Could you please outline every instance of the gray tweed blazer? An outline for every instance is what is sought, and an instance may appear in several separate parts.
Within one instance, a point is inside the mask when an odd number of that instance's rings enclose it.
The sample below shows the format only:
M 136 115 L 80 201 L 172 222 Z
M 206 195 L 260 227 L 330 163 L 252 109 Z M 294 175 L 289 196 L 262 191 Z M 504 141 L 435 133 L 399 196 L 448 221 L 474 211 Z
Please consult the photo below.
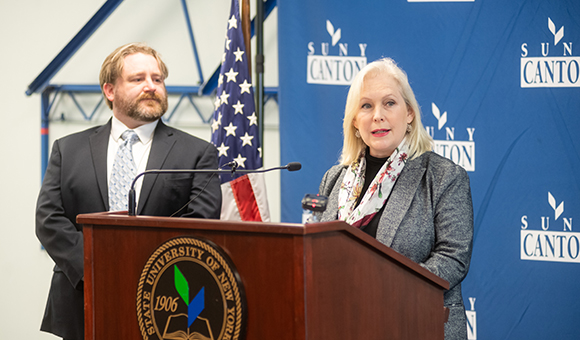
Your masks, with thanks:
M 465 277 L 469 268 L 472 250 L 473 228 L 473 211 L 469 179 L 465 170 L 451 161 L 432 152 L 428 152 L 406 163 L 388 199 L 377 229 L 377 240 L 419 264 L 450 283 L 450 288 L 444 295 L 444 303 L 450 310 L 449 320 L 445 325 L 445 339 L 467 339 L 467 332 L 465 311 L 461 290 L 461 282 Z M 337 220 L 338 202 L 338 194 L 347 166 L 337 165 L 327 171 L 320 184 L 319 194 L 329 197 L 327 209 L 319 217 L 321 221 Z

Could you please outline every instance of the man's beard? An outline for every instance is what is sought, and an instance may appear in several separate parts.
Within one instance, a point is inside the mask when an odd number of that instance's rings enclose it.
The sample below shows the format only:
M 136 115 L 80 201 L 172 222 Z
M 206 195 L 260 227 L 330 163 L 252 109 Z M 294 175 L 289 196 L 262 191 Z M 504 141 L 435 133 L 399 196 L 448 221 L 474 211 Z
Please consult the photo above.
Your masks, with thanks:
M 131 102 L 124 99 L 118 103 L 120 111 L 129 117 L 139 121 L 148 122 L 152 122 L 160 118 L 167 110 L 168 106 L 167 95 L 163 96 L 157 93 L 143 93 L 135 100 Z

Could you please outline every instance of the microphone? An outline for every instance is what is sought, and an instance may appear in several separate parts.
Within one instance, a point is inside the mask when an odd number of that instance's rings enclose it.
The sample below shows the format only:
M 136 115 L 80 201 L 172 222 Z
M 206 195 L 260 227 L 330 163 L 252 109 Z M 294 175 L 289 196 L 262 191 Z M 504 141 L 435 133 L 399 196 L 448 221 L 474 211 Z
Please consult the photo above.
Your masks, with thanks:
M 225 165 L 233 167 L 229 170 L 219 169 L 157 169 L 147 170 L 138 174 L 132 182 L 128 195 L 128 216 L 136 216 L 136 195 L 134 187 L 137 180 L 139 177 L 149 174 L 164 174 L 187 173 L 223 174 L 233 175 L 237 173 L 241 174 L 260 173 L 269 172 L 275 170 L 282 170 L 286 169 L 289 171 L 296 171 L 301 169 L 301 163 L 297 162 L 291 162 L 284 166 L 274 167 L 266 169 L 250 170 L 242 169 L 238 169 L 236 161 L 225 164 Z
M 289 171 L 297 171 L 301 169 L 301 163 L 297 162 L 291 162 L 287 164 L 286 167 L 288 170 Z

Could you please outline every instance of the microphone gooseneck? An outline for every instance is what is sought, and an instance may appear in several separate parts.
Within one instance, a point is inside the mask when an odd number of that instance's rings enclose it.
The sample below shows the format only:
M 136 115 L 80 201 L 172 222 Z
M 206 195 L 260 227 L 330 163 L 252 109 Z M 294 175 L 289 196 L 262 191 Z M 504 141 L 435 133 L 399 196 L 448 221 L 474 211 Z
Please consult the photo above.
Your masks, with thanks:
M 137 180 L 142 176 L 149 174 L 160 174 L 183 173 L 198 173 L 215 174 L 229 174 L 233 176 L 236 173 L 242 174 L 259 173 L 263 173 L 275 170 L 287 169 L 289 171 L 296 171 L 301 169 L 301 163 L 297 162 L 292 162 L 284 166 L 275 167 L 266 169 L 254 170 L 239 169 L 236 161 L 225 164 L 224 166 L 231 166 L 231 169 L 227 170 L 221 169 L 159 169 L 147 170 L 138 174 L 132 182 L 128 195 L 128 216 L 136 216 L 136 196 L 134 187 Z

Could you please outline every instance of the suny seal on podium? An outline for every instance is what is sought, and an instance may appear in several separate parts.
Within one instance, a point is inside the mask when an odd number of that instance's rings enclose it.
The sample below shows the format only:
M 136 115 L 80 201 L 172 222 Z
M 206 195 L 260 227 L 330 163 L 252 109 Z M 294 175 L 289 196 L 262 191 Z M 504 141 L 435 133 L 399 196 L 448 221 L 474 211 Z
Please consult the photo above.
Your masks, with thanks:
M 157 248 L 149 258 L 143 269 L 138 285 L 137 294 L 137 315 L 139 327 L 144 340 L 180 339 L 185 340 L 242 340 L 245 335 L 246 311 L 246 302 L 241 280 L 232 262 L 219 247 L 209 241 L 191 237 L 178 237 L 165 242 Z

